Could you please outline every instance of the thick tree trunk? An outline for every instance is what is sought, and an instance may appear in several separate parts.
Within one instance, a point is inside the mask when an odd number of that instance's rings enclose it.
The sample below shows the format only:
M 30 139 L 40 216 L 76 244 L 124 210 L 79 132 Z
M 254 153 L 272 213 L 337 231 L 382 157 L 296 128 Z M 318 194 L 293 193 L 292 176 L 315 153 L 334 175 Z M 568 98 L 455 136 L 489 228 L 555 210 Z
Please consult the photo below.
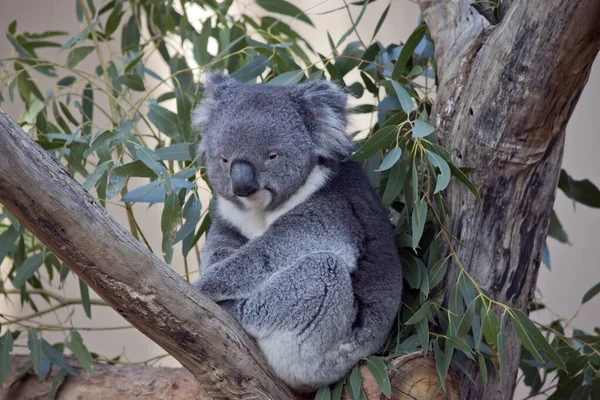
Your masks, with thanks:
M 236 321 L 212 301 L 205 297 L 154 255 L 112 218 L 100 204 L 57 162 L 28 136 L 0 109 L 0 202 L 101 297 L 134 326 L 162 347 L 185 366 L 202 384 L 211 397 L 236 399 L 255 398 L 287 399 L 293 397 L 288 388 L 275 377 L 257 346 L 245 333 Z
M 420 5 L 436 46 L 439 81 L 434 117 L 441 142 L 454 156 L 458 165 L 477 168 L 471 178 L 480 191 L 484 206 L 479 206 L 463 185 L 454 182 L 445 195 L 452 215 L 448 222 L 449 229 L 463 245 L 454 247 L 470 275 L 497 300 L 525 311 L 532 300 L 560 169 L 566 125 L 589 75 L 589 71 L 600 46 L 600 0 L 541 0 L 503 1 L 502 20 L 493 26 L 465 0 L 444 1 L 420 0 Z M 502 384 L 495 370 L 490 376 L 484 399 L 492 400 L 512 398 L 521 351 L 520 343 L 514 331 L 510 329 L 506 341 L 506 375 Z M 484 398 L 484 388 L 479 379 L 475 385 L 464 375 L 461 379 L 462 397 L 467 400 Z M 453 268 L 448 279 L 449 289 L 456 282 L 457 268 Z M 470 371 L 477 377 L 477 366 L 473 365 Z

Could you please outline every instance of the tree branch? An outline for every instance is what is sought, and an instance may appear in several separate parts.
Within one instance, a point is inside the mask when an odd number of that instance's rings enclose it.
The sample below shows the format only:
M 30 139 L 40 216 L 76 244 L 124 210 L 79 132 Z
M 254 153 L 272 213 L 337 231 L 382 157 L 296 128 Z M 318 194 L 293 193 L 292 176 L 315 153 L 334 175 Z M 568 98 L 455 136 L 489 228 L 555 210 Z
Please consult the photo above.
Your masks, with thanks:
M 67 375 L 57 394 L 57 399 L 78 399 L 95 400 L 148 399 L 167 398 L 173 400 L 186 400 L 190 399 L 207 400 L 212 399 L 194 377 L 186 370 L 182 368 L 156 368 L 142 365 L 138 366 L 129 366 L 111 365 L 101 362 L 93 362 L 93 373 L 89 374 L 80 366 L 75 358 L 69 356 L 68 360 L 78 374 L 78 377 Z M 10 374 L 4 385 L 0 390 L 0 399 L 6 400 L 15 399 L 40 399 L 47 398 L 58 370 L 54 368 L 46 379 L 40 381 L 33 371 L 19 378 L 23 371 L 31 368 L 30 356 L 19 355 L 12 357 Z
M 235 321 L 218 306 L 200 293 L 135 239 L 108 214 L 105 209 L 70 176 L 66 170 L 28 136 L 0 109 L 0 202 L 97 293 L 129 322 L 175 357 L 203 384 L 211 397 L 238 399 L 249 398 L 265 398 L 282 399 L 291 398 L 291 393 L 273 374 L 259 349 Z

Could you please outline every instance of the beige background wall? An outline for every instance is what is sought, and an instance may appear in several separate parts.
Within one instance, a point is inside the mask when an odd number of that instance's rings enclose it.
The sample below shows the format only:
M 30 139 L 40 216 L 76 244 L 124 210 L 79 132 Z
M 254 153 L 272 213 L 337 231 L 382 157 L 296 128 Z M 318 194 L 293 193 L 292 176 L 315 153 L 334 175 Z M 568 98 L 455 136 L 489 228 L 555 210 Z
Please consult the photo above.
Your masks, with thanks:
M 583 293 L 600 279 L 600 258 L 598 251 L 600 228 L 600 210 L 593 210 L 579 204 L 574 211 L 572 202 L 559 193 L 556 204 L 557 213 L 573 245 L 563 245 L 550 239 L 550 251 L 553 269 L 551 273 L 542 266 L 539 281 L 539 288 L 552 312 L 569 317 L 576 311 Z M 563 166 L 575 179 L 588 178 L 600 186 L 600 137 L 596 118 L 600 108 L 600 63 L 598 60 L 569 125 Z M 40 31 L 58 29 L 75 33 L 81 29 L 74 17 L 74 0 L 0 0 L 0 30 L 5 31 L 12 20 L 18 20 L 20 30 Z M 84 336 L 86 344 L 95 352 L 111 357 L 123 354 L 123 360 L 142 361 L 165 352 L 133 329 L 104 331 L 85 331 Z M 303 24 L 295 25 L 318 51 L 329 53 L 326 30 L 335 38 L 339 38 L 351 25 L 345 9 L 321 16 L 316 14 L 343 6 L 342 0 L 321 1 L 317 0 L 294 1 L 301 9 L 307 9 L 317 28 L 313 29 Z M 404 41 L 415 26 L 418 16 L 418 6 L 407 0 L 393 0 L 389 15 L 378 36 L 383 43 Z M 43 319 L 46 323 L 57 324 L 73 312 L 72 324 L 77 327 L 125 326 L 125 321 L 108 307 L 93 307 L 93 320 L 87 319 L 78 305 Z M 160 207 L 153 207 L 146 213 L 146 206 L 138 206 L 136 212 L 153 248 L 160 249 Z M 581 310 L 574 322 L 578 327 L 590 330 L 600 325 L 600 295 Z M 388 2 L 379 1 L 369 6 L 358 30 L 364 40 L 369 40 L 380 15 Z M 0 312 L 12 315 L 24 315 L 32 310 L 20 310 L 15 304 L 0 302 Z M 252 6 L 253 1 L 245 0 L 233 5 L 240 11 L 255 13 L 261 12 Z M 0 40 L 0 58 L 8 57 L 13 50 L 3 34 Z M 16 120 L 22 110 L 19 104 L 6 104 L 2 107 Z M 63 292 L 70 296 L 78 296 L 77 282 L 72 278 Z M 539 321 L 548 322 L 552 316 L 548 310 L 534 314 Z M 119 206 L 109 206 L 110 211 L 125 223 L 124 214 Z M 183 273 L 182 257 L 174 257 L 173 268 Z M 177 365 L 170 357 L 161 360 L 162 365 Z M 44 335 L 50 340 L 61 338 L 61 333 Z M 363 119 L 354 122 L 358 128 L 366 126 Z M 96 64 L 88 62 L 79 66 L 91 69 Z M 525 396 L 520 390 L 514 398 L 519 399 Z M 355 18 L 360 8 L 352 7 Z M 192 270 L 197 267 L 191 257 Z M 64 59 L 64 54 L 57 59 Z

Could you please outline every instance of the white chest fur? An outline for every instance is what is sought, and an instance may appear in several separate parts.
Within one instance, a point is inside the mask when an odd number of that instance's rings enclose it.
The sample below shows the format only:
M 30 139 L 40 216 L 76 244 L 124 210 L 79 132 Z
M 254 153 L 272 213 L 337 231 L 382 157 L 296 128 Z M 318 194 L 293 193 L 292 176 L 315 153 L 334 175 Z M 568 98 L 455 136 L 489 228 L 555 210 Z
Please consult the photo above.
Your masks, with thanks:
M 217 203 L 218 211 L 220 215 L 239 230 L 243 235 L 249 239 L 253 239 L 263 235 L 270 226 L 280 217 L 295 207 L 303 202 L 322 187 L 326 182 L 331 170 L 318 166 L 312 170 L 304 184 L 287 200 L 279 207 L 275 210 L 271 211 L 265 211 L 264 209 L 269 203 L 271 199 L 269 192 L 265 190 L 261 190 L 250 198 L 239 198 L 244 205 L 244 209 L 240 208 L 233 203 L 223 198 L 218 198 Z

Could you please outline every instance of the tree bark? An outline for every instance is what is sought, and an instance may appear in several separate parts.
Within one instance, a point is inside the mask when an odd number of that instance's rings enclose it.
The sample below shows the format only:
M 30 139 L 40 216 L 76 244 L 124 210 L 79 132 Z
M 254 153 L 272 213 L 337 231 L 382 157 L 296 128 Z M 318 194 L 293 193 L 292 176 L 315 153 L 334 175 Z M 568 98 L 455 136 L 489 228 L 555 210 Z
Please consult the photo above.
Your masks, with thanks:
M 182 368 L 157 368 L 141 365 L 135 366 L 110 365 L 103 362 L 94 362 L 93 373 L 87 374 L 74 357 L 69 357 L 69 361 L 78 374 L 78 377 L 68 375 L 58 389 L 56 396 L 56 400 L 73 400 L 77 399 L 94 400 L 164 399 L 177 400 L 208 400 L 212 399 L 190 372 Z M 425 358 L 418 352 L 399 357 L 390 361 L 396 366 L 397 371 L 390 371 L 392 394 L 391 400 L 413 400 L 417 399 L 440 400 L 459 400 L 458 377 L 451 371 L 445 379 L 446 391 L 441 390 L 437 391 L 438 374 L 433 358 Z M 31 369 L 30 356 L 19 355 L 12 358 L 10 375 L 0 390 L 0 400 L 38 400 L 47 399 L 58 369 L 54 368 L 44 380 L 40 381 Z M 367 400 L 385 399 L 378 385 L 366 366 L 362 366 L 361 371 L 365 379 L 363 384 Z M 313 395 L 296 395 L 298 400 L 313 400 Z M 350 400 L 349 394 L 344 391 L 343 400 Z M 24 374 L 28 369 L 31 373 Z
M 445 195 L 451 215 L 446 225 L 463 245 L 454 247 L 469 274 L 497 300 L 526 312 L 534 291 L 560 170 L 566 125 L 587 80 L 591 66 L 600 47 L 600 0 L 528 0 L 502 1 L 502 21 L 493 26 L 465 0 L 446 1 L 420 0 L 420 5 L 436 46 L 439 84 L 433 116 L 441 143 L 454 155 L 457 165 L 477 168 L 469 177 L 480 190 L 483 206 L 479 206 L 464 186 L 458 183 L 451 184 Z M 514 391 L 521 352 L 520 342 L 515 332 L 509 328 L 506 340 L 506 374 L 502 384 L 496 371 L 491 371 L 485 399 L 510 399 Z M 480 380 L 474 385 L 467 377 L 461 376 L 462 398 L 469 399 L 484 399 L 484 388 Z M 456 281 L 458 271 L 456 267 L 450 270 L 447 282 L 449 293 Z M 478 376 L 476 365 L 469 368 L 473 376 Z
M 249 399 L 261 398 L 282 399 L 292 398 L 291 392 L 272 372 L 260 350 L 232 317 L 194 288 L 135 239 L 57 162 L 28 136 L 0 108 L 0 202 L 100 296 L 135 327 L 166 350 L 194 375 L 212 398 Z
M 190 372 L 182 368 L 156 368 L 148 366 L 133 366 L 111 365 L 100 362 L 93 362 L 94 372 L 88 375 L 72 356 L 67 359 L 78 374 L 78 377 L 68 375 L 58 389 L 56 399 L 65 400 L 77 399 L 94 400 L 113 400 L 138 399 L 145 400 L 156 399 L 187 400 L 191 399 L 202 400 L 210 400 L 211 398 Z M 31 368 L 30 356 L 19 355 L 12 358 L 11 367 L 11 372 L 3 387 L 0 391 L 0 400 L 35 399 L 47 399 L 52 388 L 53 380 L 57 373 L 58 369 L 54 368 L 45 380 L 40 381 L 35 374 L 27 374 L 19 378 L 23 371 Z

